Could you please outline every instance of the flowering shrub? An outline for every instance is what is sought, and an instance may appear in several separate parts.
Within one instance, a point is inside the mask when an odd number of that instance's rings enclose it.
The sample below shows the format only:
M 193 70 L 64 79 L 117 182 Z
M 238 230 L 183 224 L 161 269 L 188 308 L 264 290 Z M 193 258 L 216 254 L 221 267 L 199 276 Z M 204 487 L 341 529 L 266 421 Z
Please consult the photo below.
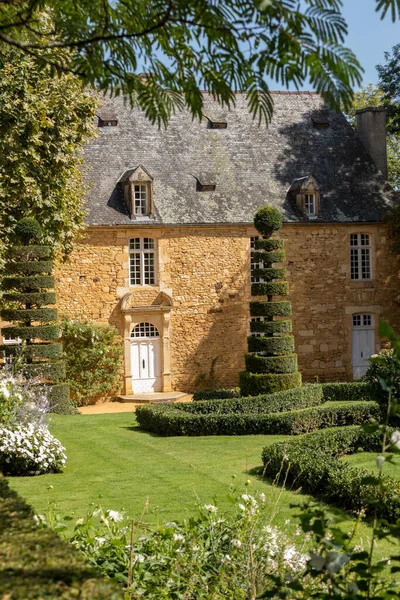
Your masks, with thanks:
M 182 523 L 171 522 L 158 527 L 155 531 L 147 531 L 144 524 L 130 521 L 124 513 L 110 510 L 94 509 L 77 521 L 71 543 L 81 550 L 89 561 L 100 569 L 104 575 L 123 584 L 129 591 L 132 598 L 158 599 L 162 598 L 211 599 L 224 598 L 234 600 L 251 598 L 265 588 L 267 574 L 281 574 L 288 578 L 304 570 L 308 557 L 297 550 L 291 539 L 269 523 L 268 512 L 264 494 L 252 495 L 246 491 L 238 500 L 233 514 L 221 515 L 217 506 L 209 504 L 200 507 L 198 516 Z M 301 542 L 298 530 L 293 537 Z
M 35 386 L 20 377 L 14 375 L 8 370 L 4 369 L 0 371 L 0 425 L 12 427 L 18 425 L 32 424 L 43 425 L 46 419 L 46 415 L 49 411 L 49 402 L 44 388 Z
M 0 470 L 6 475 L 38 475 L 50 472 L 56 472 L 61 471 L 65 464 L 66 460 L 65 450 L 59 441 L 52 436 L 45 425 L 39 425 L 29 424 L 17 426 L 11 429 L 6 427 L 0 427 Z
M 396 403 L 400 401 L 400 365 L 398 357 L 395 354 L 393 349 L 385 349 L 378 354 L 372 355 L 369 360 L 370 365 L 364 379 L 369 385 L 371 397 L 380 404 L 384 413 L 386 412 L 388 403 L 388 391 L 391 387 L 392 395 L 392 408 Z M 394 416 L 395 411 L 391 410 L 392 415 L 391 422 L 398 424 L 400 421 L 399 417 Z

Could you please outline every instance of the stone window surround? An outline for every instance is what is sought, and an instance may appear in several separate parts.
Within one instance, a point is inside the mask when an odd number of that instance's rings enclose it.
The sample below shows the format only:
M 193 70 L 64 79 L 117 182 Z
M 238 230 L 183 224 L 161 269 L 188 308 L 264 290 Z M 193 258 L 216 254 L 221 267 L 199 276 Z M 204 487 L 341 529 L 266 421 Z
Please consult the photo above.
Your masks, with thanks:
M 159 272 L 158 267 L 158 250 L 157 239 L 153 237 L 149 237 L 145 235 L 131 237 L 128 241 L 128 283 L 129 287 L 138 287 L 147 286 L 156 287 L 158 284 L 158 276 Z M 152 283 L 146 283 L 145 280 L 146 276 L 145 269 L 145 254 L 153 254 L 154 266 L 153 274 L 154 282 Z M 132 283 L 133 274 L 131 270 L 131 258 L 133 254 L 139 255 L 140 283 Z M 140 239 L 140 248 L 131 248 L 131 240 Z M 152 240 L 153 244 L 153 248 L 144 248 L 144 239 Z
M 123 317 L 124 327 L 124 393 L 127 395 L 133 395 L 132 386 L 131 349 L 132 340 L 131 333 L 135 326 L 143 322 L 147 322 L 156 327 L 159 333 L 161 341 L 161 364 L 162 392 L 167 392 L 172 391 L 171 378 L 171 360 L 170 337 L 170 312 L 172 308 L 172 298 L 167 292 L 160 292 L 158 298 L 158 303 L 152 304 L 148 306 L 131 306 L 131 300 L 132 296 L 129 292 L 122 298 L 120 306 Z

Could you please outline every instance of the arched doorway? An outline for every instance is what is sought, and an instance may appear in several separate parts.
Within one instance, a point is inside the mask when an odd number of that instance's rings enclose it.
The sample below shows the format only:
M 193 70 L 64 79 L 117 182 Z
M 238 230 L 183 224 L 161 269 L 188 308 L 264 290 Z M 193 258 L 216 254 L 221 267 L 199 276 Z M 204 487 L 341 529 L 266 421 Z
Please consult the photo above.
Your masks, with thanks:
M 133 393 L 145 393 L 158 392 L 162 390 L 162 371 L 161 348 L 161 341 L 158 329 L 151 322 L 142 322 L 133 327 L 131 334 L 131 359 L 132 389 Z

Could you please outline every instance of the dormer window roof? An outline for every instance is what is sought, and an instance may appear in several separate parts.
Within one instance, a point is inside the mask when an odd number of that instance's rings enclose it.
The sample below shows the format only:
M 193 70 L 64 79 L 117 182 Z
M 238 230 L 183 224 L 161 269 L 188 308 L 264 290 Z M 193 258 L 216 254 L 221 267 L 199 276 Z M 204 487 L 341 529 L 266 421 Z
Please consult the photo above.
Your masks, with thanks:
M 329 115 L 329 111 L 325 110 L 321 110 L 317 111 L 314 111 L 311 115 L 311 120 L 314 127 L 318 129 L 325 129 L 329 127 L 330 125 Z
M 212 118 L 208 116 L 204 115 L 207 120 L 207 128 L 210 129 L 227 129 L 227 125 L 228 125 L 226 118 L 224 115 L 214 116 Z
M 119 180 L 119 183 L 123 189 L 125 203 L 129 212 L 131 220 L 137 220 L 143 218 L 147 218 L 153 216 L 153 192 L 152 188 L 153 178 L 143 166 L 139 166 L 126 170 Z
M 196 180 L 196 191 L 201 192 L 206 192 L 215 191 L 216 187 L 215 180 L 213 176 L 209 175 L 203 175 L 198 177 L 194 176 Z
M 97 113 L 98 127 L 118 126 L 118 117 L 115 108 L 111 105 L 106 104 L 100 108 Z
M 315 219 L 318 217 L 320 210 L 320 193 L 318 184 L 314 177 L 310 175 L 295 179 L 292 183 L 288 191 L 288 195 L 292 197 L 295 201 L 298 209 L 303 215 L 309 219 Z

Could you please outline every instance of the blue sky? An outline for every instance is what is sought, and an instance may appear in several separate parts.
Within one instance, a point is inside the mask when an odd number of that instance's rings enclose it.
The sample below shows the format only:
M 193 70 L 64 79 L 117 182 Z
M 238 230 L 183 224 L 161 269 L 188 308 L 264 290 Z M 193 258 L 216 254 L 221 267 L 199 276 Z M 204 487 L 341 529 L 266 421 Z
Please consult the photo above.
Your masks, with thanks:
M 349 33 L 347 38 L 346 45 L 354 51 L 365 71 L 363 81 L 363 85 L 377 82 L 378 76 L 374 65 L 384 63 L 384 51 L 390 50 L 395 44 L 400 43 L 400 22 L 393 23 L 388 15 L 381 21 L 379 15 L 375 12 L 376 0 L 343 0 L 343 14 L 348 24 Z

